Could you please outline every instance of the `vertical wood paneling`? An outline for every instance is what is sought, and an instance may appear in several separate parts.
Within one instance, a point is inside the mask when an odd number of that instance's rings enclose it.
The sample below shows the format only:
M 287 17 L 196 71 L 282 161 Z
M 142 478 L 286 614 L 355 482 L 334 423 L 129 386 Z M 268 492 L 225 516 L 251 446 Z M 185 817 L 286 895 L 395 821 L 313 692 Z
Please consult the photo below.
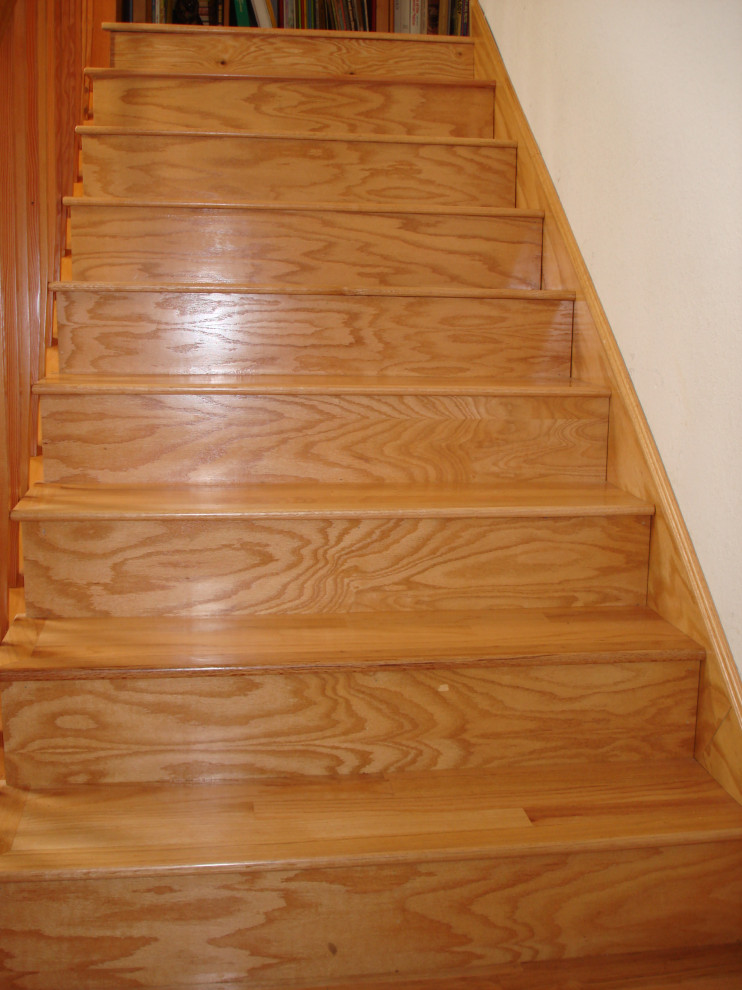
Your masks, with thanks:
M 51 318 L 46 283 L 58 275 L 65 234 L 62 195 L 72 190 L 76 158 L 71 136 L 80 116 L 85 14 L 90 5 L 86 0 L 8 0 L 0 6 L 0 241 L 0 370 L 4 387 L 0 424 L 3 448 L 0 472 L 0 633 L 4 633 L 8 619 L 8 589 L 21 582 L 17 529 L 9 520 L 9 509 L 27 489 L 29 458 L 37 453 L 37 409 L 30 388 L 42 373 L 45 346 L 50 336 Z

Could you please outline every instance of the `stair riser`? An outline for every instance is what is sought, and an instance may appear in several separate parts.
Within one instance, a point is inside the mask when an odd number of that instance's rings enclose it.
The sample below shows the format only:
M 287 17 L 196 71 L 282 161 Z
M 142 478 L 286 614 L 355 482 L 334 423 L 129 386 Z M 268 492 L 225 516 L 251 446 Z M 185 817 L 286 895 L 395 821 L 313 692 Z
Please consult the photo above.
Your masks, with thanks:
M 111 36 L 111 63 L 114 67 L 139 70 L 145 65 L 151 71 L 226 73 L 316 73 L 319 67 L 326 74 L 345 75 L 462 80 L 473 78 L 473 45 L 469 42 L 448 40 L 444 43 L 410 43 L 408 39 L 373 37 L 355 38 L 332 32 L 330 36 L 315 32 L 293 33 L 285 29 L 277 37 L 233 31 L 223 34 L 212 31 L 173 34 L 165 33 L 150 34 L 117 29 Z
M 312 79 L 175 77 L 143 75 L 139 77 L 96 77 L 93 82 L 95 126 L 136 127 L 164 130 L 251 131 L 277 133 L 346 134 L 494 138 L 494 86 L 439 85 L 411 82 L 390 83 L 371 80 Z
M 7 883 L 0 910 L 4 973 L 17 975 L 30 990 L 118 990 L 125 987 L 171 987 L 174 973 L 182 984 L 247 979 L 251 987 L 285 987 L 294 981 L 325 986 L 336 980 L 378 974 L 466 975 L 478 967 L 606 953 L 652 951 L 736 942 L 742 935 L 738 908 L 742 895 L 739 866 L 742 849 L 738 842 L 508 857 L 444 863 L 434 862 L 264 871 L 226 868 L 187 875 L 168 872 L 137 877 Z
M 330 202 L 391 205 L 417 201 L 445 207 L 494 207 L 515 205 L 515 148 L 340 140 L 300 139 L 284 137 L 243 139 L 235 135 L 111 135 L 83 136 L 84 190 L 87 196 L 147 198 L 155 188 L 160 199 L 176 201 L 253 202 Z
M 185 207 L 101 206 L 72 205 L 72 277 L 92 281 L 179 281 L 200 283 L 227 282 L 312 287 L 318 284 L 356 288 L 401 287 L 539 288 L 541 270 L 541 219 L 527 216 L 462 216 L 317 210 L 259 209 L 189 209 Z
M 615 516 L 548 519 L 436 518 L 381 518 L 169 519 L 23 523 L 27 615 L 34 617 L 183 614 L 206 615 L 482 608 L 518 606 L 644 605 L 650 524 L 648 517 Z
M 308 672 L 286 669 L 256 674 L 17 682 L 4 687 L 2 696 L 7 781 L 10 785 L 29 789 L 132 782 L 231 781 L 286 774 L 308 776 L 485 769 L 541 763 L 565 764 L 593 760 L 640 760 L 692 756 L 699 663 L 680 661 L 661 663 L 493 666 L 465 665 L 417 669 L 317 670 Z
M 79 393 L 42 396 L 44 440 L 44 475 L 46 482 L 130 484 L 149 483 L 226 484 L 317 481 L 328 482 L 460 483 L 523 480 L 604 480 L 609 402 L 607 397 L 420 395 L 102 395 Z
M 214 374 L 227 373 L 456 376 L 465 379 L 487 375 L 493 381 L 569 377 L 573 302 L 553 300 L 378 296 L 132 292 L 100 292 L 92 291 L 57 292 L 60 371 L 71 374 Z

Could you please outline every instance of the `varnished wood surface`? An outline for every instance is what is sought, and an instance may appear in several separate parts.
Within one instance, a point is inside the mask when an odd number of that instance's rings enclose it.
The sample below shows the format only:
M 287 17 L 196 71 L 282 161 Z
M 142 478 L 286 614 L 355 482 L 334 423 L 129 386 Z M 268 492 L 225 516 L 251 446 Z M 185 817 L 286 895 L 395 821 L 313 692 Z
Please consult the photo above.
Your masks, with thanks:
M 36 483 L 14 510 L 14 517 L 21 521 L 48 520 L 123 519 L 304 517 L 383 518 L 467 517 L 512 518 L 619 516 L 652 516 L 653 506 L 607 484 L 589 483 L 578 484 L 426 485 L 339 485 L 319 487 L 315 485 L 191 486 L 173 484 L 162 486 L 66 486 Z
M 373 669 L 404 663 L 428 667 L 466 663 L 508 665 L 532 662 L 568 664 L 684 661 L 702 661 L 703 649 L 647 608 L 571 609 L 533 609 L 416 613 L 399 612 L 341 615 L 223 617 L 217 620 L 161 617 L 156 621 L 129 616 L 123 619 L 49 620 L 18 618 L 2 643 L 0 680 L 123 677 L 144 673 L 206 673 L 317 669 Z
M 740 931 L 737 917 L 739 841 L 709 846 L 671 846 L 667 848 L 512 857 L 494 863 L 490 860 L 390 865 L 384 868 L 316 869 L 132 877 L 39 883 L 21 878 L 5 886 L 9 896 L 0 908 L 6 974 L 23 974 L 23 982 L 37 990 L 131 990 L 132 986 L 171 987 L 173 976 L 192 985 L 213 985 L 227 973 L 237 975 L 245 988 L 282 988 L 306 981 L 323 987 L 369 975 L 465 974 L 516 961 L 601 953 L 654 951 L 676 947 L 683 930 L 683 946 L 735 941 Z M 71 939 L 69 918 L 75 919 L 86 938 Z M 60 949 L 65 948 L 65 970 L 59 970 Z M 587 898 L 593 910 L 586 914 L 582 906 Z
M 408 664 L 356 670 L 281 670 L 249 675 L 145 677 L 109 680 L 15 681 L 2 689 L 6 776 L 9 785 L 36 790 L 75 784 L 237 780 L 284 775 L 305 777 L 506 768 L 529 765 L 665 759 L 693 755 L 699 663 L 680 661 L 599 664 L 483 666 L 477 663 L 427 669 Z
M 316 201 L 390 204 L 419 200 L 433 206 L 515 206 L 515 144 L 409 138 L 316 137 L 311 135 L 209 134 L 190 132 L 115 131 L 102 128 L 82 128 L 84 190 L 86 195 L 139 198 L 156 189 L 159 198 L 188 202 L 202 200 L 245 202 Z
M 742 945 L 730 944 L 623 955 L 614 953 L 607 959 L 603 956 L 524 963 L 487 970 L 475 971 L 464 977 L 430 977 L 406 980 L 375 978 L 355 980 L 351 983 L 332 984 L 332 990 L 629 990 L 733 990 L 742 983 Z M 221 983 L 208 990 L 244 990 L 244 985 Z M 324 985 L 300 983 L 291 990 L 325 990 Z
M 475 483 L 502 480 L 603 481 L 608 419 L 608 397 L 572 394 L 567 386 L 540 394 L 536 385 L 498 395 L 469 393 L 476 387 L 434 386 L 438 394 L 426 394 L 419 380 L 411 386 L 329 382 L 326 392 L 320 380 L 310 393 L 306 376 L 299 384 L 277 383 L 248 381 L 248 390 L 234 379 L 218 390 L 198 386 L 170 378 L 178 393 L 162 392 L 167 385 L 137 381 L 135 393 L 121 394 L 128 384 L 114 382 L 110 394 L 97 394 L 99 378 L 87 390 L 82 378 L 70 383 L 65 393 L 43 393 L 45 479 L 50 483 L 163 484 L 173 477 L 186 484 L 239 484 L 319 481 L 325 483 Z M 48 388 L 64 388 L 67 383 L 61 378 Z
M 494 138 L 494 87 L 489 83 L 374 79 L 363 79 L 351 75 L 336 78 L 306 77 L 158 74 L 145 71 L 89 70 L 95 93 L 94 123 L 98 126 L 177 130 L 197 130 L 329 133 L 374 134 Z
M 153 71 L 226 72 L 292 73 L 320 71 L 327 75 L 381 76 L 386 78 L 414 76 L 453 80 L 473 78 L 473 42 L 468 38 L 427 35 L 363 34 L 356 32 L 282 30 L 278 37 L 259 29 L 211 29 L 206 33 L 183 26 L 168 25 L 144 29 L 139 25 L 108 24 L 112 45 L 112 65 L 118 68 L 140 69 L 143 64 Z
M 592 762 L 579 767 L 518 768 L 491 773 L 404 774 L 297 781 L 281 779 L 201 786 L 173 785 L 67 788 L 44 794 L 29 793 L 16 809 L 16 833 L 10 850 L 0 860 L 2 877 L 74 873 L 80 876 L 108 872 L 192 870 L 197 867 L 261 866 L 276 870 L 302 864 L 341 869 L 343 865 L 479 857 L 484 850 L 502 856 L 570 852 L 585 848 L 617 852 L 628 847 L 658 848 L 671 844 L 695 846 L 710 855 L 710 842 L 735 841 L 737 862 L 730 879 L 730 888 L 742 882 L 742 810 L 697 764 L 688 759 L 633 764 Z
M 306 286 L 319 284 L 374 288 L 380 286 L 464 286 L 488 288 L 538 288 L 540 282 L 541 218 L 538 213 L 504 210 L 432 213 L 422 209 L 379 212 L 371 209 L 259 206 L 188 207 L 176 204 L 106 205 L 106 201 L 79 199 L 72 204 L 72 276 L 79 280 L 142 281 L 246 282 Z
M 546 607 L 644 604 L 649 525 L 647 517 L 613 516 L 519 518 L 457 517 L 395 518 L 193 518 L 25 522 L 26 611 L 32 617 L 80 617 L 100 615 L 202 615 L 460 609 L 521 606 Z
M 448 376 L 463 380 L 486 375 L 490 381 L 567 378 L 570 372 L 572 300 L 540 294 L 478 295 L 369 290 L 363 293 L 278 291 L 269 292 L 193 290 L 127 286 L 56 283 L 61 370 L 68 374 L 288 374 L 419 375 L 426 378 Z

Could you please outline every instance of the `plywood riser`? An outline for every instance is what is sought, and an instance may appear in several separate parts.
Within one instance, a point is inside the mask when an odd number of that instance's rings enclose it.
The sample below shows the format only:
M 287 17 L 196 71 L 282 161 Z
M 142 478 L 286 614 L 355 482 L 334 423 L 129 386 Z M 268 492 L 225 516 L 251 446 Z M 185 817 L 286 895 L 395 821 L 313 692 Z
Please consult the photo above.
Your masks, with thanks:
M 573 302 L 569 299 L 491 298 L 469 295 L 369 294 L 183 291 L 144 291 L 79 286 L 56 291 L 60 370 L 64 374 L 314 374 L 480 378 L 495 380 L 568 379 L 570 369 Z
M 473 44 L 470 39 L 440 37 L 431 42 L 431 36 L 396 35 L 363 37 L 346 32 L 303 31 L 283 29 L 277 37 L 248 31 L 220 30 L 211 27 L 207 33 L 171 26 L 165 31 L 143 32 L 134 25 L 116 24 L 111 31 L 111 65 L 125 69 L 140 69 L 144 64 L 152 71 L 224 73 L 316 73 L 319 68 L 324 75 L 345 75 L 460 80 L 473 79 Z
M 44 473 L 46 482 L 125 484 L 167 483 L 174 477 L 182 484 L 232 484 L 316 481 L 320 482 L 473 483 L 505 480 L 600 481 L 604 480 L 609 401 L 607 397 L 536 394 L 485 395 L 271 394 L 85 394 L 43 395 Z
M 96 133 L 83 129 L 83 186 L 85 195 L 141 199 L 156 188 L 159 199 L 176 201 L 281 202 L 330 202 L 390 205 L 417 201 L 445 207 L 491 207 L 515 205 L 515 147 L 467 143 L 433 143 L 416 140 L 321 139 L 314 137 L 212 134 Z
M 23 523 L 27 613 L 32 617 L 76 617 L 99 615 L 217 615 L 258 613 L 460 609 L 520 606 L 635 605 L 644 603 L 650 522 L 647 516 L 619 516 L 563 518 L 311 518 L 223 519 L 199 518 L 27 522 Z
M 17 973 L 27 990 L 115 990 L 136 987 L 171 987 L 175 973 L 180 986 L 209 984 L 226 979 L 249 981 L 249 987 L 285 987 L 296 981 L 331 986 L 333 981 L 369 975 L 465 975 L 481 967 L 613 952 L 638 952 L 735 942 L 742 934 L 738 913 L 742 882 L 734 877 L 742 843 L 724 841 L 708 845 L 667 844 L 630 848 L 438 862 L 434 861 L 325 866 L 276 870 L 213 868 L 190 874 L 146 872 L 135 878 L 109 876 L 7 882 L 0 911 L 0 928 L 6 973 Z
M 118 205 L 72 199 L 72 278 L 93 281 L 192 282 L 197 283 L 228 282 L 309 287 L 319 285 L 363 288 L 402 286 L 539 289 L 541 266 L 541 217 L 537 214 L 512 211 L 468 215 L 418 212 L 375 212 L 368 210 L 290 209 L 281 207 L 203 208 L 156 204 Z
M 288 775 L 315 776 L 503 768 L 544 763 L 561 765 L 596 760 L 672 759 L 692 755 L 699 662 L 692 661 L 493 666 L 481 663 L 383 668 L 279 670 L 252 674 L 197 676 L 128 676 L 114 679 L 17 681 L 2 687 L 6 777 L 9 785 L 29 789 L 54 788 L 72 784 L 107 784 L 141 782 L 229 781 Z
M 443 85 L 432 82 L 318 78 L 176 76 L 123 73 L 113 70 L 92 70 L 95 126 L 130 127 L 163 130 L 253 131 L 267 133 L 345 134 L 494 138 L 494 87 L 485 83 L 450 83 Z

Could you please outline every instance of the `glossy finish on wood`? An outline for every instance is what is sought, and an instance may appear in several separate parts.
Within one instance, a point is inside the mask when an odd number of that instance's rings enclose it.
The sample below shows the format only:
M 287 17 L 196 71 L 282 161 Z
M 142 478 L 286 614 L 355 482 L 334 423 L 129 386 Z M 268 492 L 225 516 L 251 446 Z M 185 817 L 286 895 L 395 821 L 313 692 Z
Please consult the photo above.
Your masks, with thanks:
M 669 661 L 574 665 L 510 665 L 498 669 L 477 663 L 433 668 L 400 663 L 381 668 L 283 670 L 245 675 L 145 677 L 110 680 L 12 682 L 2 693 L 7 781 L 10 785 L 37 790 L 75 784 L 225 781 L 280 775 L 319 776 L 507 768 L 516 766 L 691 757 L 694 740 L 698 662 Z
M 465 380 L 486 375 L 492 382 L 569 377 L 571 350 L 572 302 L 569 296 L 532 292 L 468 293 L 464 290 L 368 290 L 359 293 L 288 290 L 260 291 L 225 286 L 221 289 L 96 285 L 56 283 L 61 372 L 68 374 L 314 374 L 443 377 Z
M 403 990 L 628 990 L 733 990 L 742 983 L 742 945 L 731 944 L 660 952 L 622 955 L 613 953 L 608 960 L 602 956 L 519 964 L 480 971 L 461 977 L 412 979 L 401 984 Z M 399 990 L 401 983 L 393 979 L 371 979 L 333 985 L 333 990 Z M 243 990 L 235 983 L 219 983 L 208 990 Z M 325 990 L 325 986 L 302 984 L 294 990 Z M 201 986 L 194 990 L 207 990 Z
M 81 129 L 85 195 L 140 199 L 156 188 L 161 199 L 186 202 L 204 200 L 242 202 L 321 202 L 393 204 L 418 200 L 430 206 L 461 207 L 515 206 L 515 145 L 482 141 L 411 138 L 317 137 L 306 135 L 213 134 L 189 132 L 118 131 L 87 127 Z
M 597 764 L 559 775 L 519 770 L 518 775 L 470 776 L 460 773 L 296 784 L 206 785 L 199 788 L 93 788 L 27 797 L 11 850 L 0 859 L 8 895 L 0 906 L 6 972 L 36 973 L 35 986 L 48 986 L 52 966 L 59 988 L 132 986 L 166 985 L 174 973 L 187 973 L 192 982 L 222 979 L 227 972 L 266 986 L 395 972 L 463 975 L 483 966 L 601 952 L 655 950 L 673 942 L 682 923 L 687 945 L 736 940 L 740 929 L 742 811 L 690 764 L 657 762 L 650 771 Z M 84 945 L 68 943 L 65 971 L 60 974 L 58 948 L 72 916 L 86 933 Z M 673 875 L 673 900 L 665 902 L 667 874 Z M 696 910 L 689 915 L 681 906 L 692 898 Z M 384 944 L 387 963 L 380 963 L 378 947 Z M 205 858 L 216 867 L 198 869 Z M 119 937 L 105 937 L 113 925 Z
M 600 481 L 604 478 L 609 399 L 573 385 L 494 388 L 440 380 L 434 385 L 412 382 L 317 379 L 240 379 L 233 377 L 204 385 L 189 379 L 87 381 L 49 378 L 42 385 L 45 479 L 50 483 L 162 484 L 174 477 L 187 484 L 242 484 L 316 481 L 326 483 L 472 483 L 521 480 Z
M 646 608 L 467 611 L 424 613 L 387 612 L 370 615 L 249 616 L 214 620 L 160 617 L 155 621 L 143 618 L 67 620 L 21 619 L 12 627 L 4 643 L 0 681 L 108 678 L 153 674 L 264 672 L 279 668 L 283 670 L 382 668 L 400 663 L 440 667 L 475 662 L 479 665 L 537 662 L 543 664 L 576 664 L 624 662 L 702 661 L 703 652 L 698 645 Z
M 283 612 L 334 612 L 516 606 L 643 605 L 649 519 L 640 505 L 601 488 L 528 489 L 446 488 L 338 488 L 331 499 L 321 488 L 274 490 L 265 485 L 246 490 L 200 487 L 178 490 L 122 489 L 61 490 L 59 499 L 54 486 L 35 486 L 35 496 L 23 501 L 28 614 L 33 617 L 143 614 L 212 615 Z M 100 522 L 94 519 L 97 500 Z
M 467 286 L 477 288 L 538 288 L 540 279 L 541 214 L 506 209 L 461 213 L 418 208 L 385 210 L 299 206 L 188 206 L 151 203 L 110 205 L 106 200 L 72 200 L 72 278 L 85 280 L 162 282 L 166 280 L 202 283 L 231 282 L 310 287 L 318 284 L 370 289 L 380 286 Z
M 211 170 L 223 148 L 262 146 L 268 179 L 255 195 L 272 197 L 281 156 L 309 146 L 326 163 L 329 143 L 350 172 L 331 189 L 322 170 L 312 173 L 316 202 L 243 204 L 172 201 L 161 169 L 143 201 L 74 200 L 70 269 L 81 284 L 60 290 L 62 369 L 43 383 L 48 477 L 114 476 L 121 484 L 38 484 L 22 502 L 28 613 L 11 631 L 3 690 L 10 779 L 33 790 L 0 789 L 0 980 L 35 990 L 123 987 L 359 985 L 372 978 L 464 977 L 586 954 L 638 953 L 742 940 L 742 811 L 690 759 L 701 650 L 644 608 L 653 505 L 604 484 L 607 389 L 568 384 L 577 367 L 603 375 L 583 336 L 583 295 L 578 298 L 575 361 L 570 350 L 570 296 L 536 291 L 556 280 L 553 217 L 538 212 L 435 204 L 431 189 L 451 189 L 445 166 L 397 180 L 416 200 L 329 208 L 368 170 L 368 194 L 377 197 L 390 136 L 408 133 L 428 168 L 432 133 L 492 136 L 492 85 L 283 78 L 274 77 L 97 73 L 95 110 L 156 130 L 164 163 L 179 146 L 194 177 Z M 233 130 L 250 118 L 275 136 L 204 138 L 195 132 Z M 622 398 L 611 414 L 607 447 L 614 466 L 627 452 L 613 440 L 625 412 Z M 519 205 L 533 193 L 533 168 L 526 157 L 516 180 Z M 547 481 L 550 470 L 586 472 L 601 481 Z M 99 165 L 103 193 L 130 180 Z M 498 483 L 468 485 L 494 469 Z M 716 684 L 701 676 L 702 689 L 716 699 Z
M 279 132 L 300 132 L 318 135 L 338 133 L 494 138 L 494 88 L 490 83 L 472 82 L 447 83 L 417 80 L 362 79 L 354 76 L 335 78 L 308 77 L 150 74 L 145 71 L 91 70 L 88 74 L 94 86 L 95 125 L 110 127 L 145 127 L 149 129 Z
M 454 80 L 472 79 L 474 46 L 471 39 L 428 35 L 361 35 L 356 32 L 282 30 L 278 37 L 259 30 L 210 28 L 207 33 L 185 26 L 171 25 L 144 29 L 138 24 L 108 24 L 112 46 L 112 65 L 118 68 L 139 69 L 144 63 L 151 71 L 225 73 L 246 72 L 257 73 L 284 72 L 290 75 L 304 72 L 334 75 L 392 78 L 396 76 Z

